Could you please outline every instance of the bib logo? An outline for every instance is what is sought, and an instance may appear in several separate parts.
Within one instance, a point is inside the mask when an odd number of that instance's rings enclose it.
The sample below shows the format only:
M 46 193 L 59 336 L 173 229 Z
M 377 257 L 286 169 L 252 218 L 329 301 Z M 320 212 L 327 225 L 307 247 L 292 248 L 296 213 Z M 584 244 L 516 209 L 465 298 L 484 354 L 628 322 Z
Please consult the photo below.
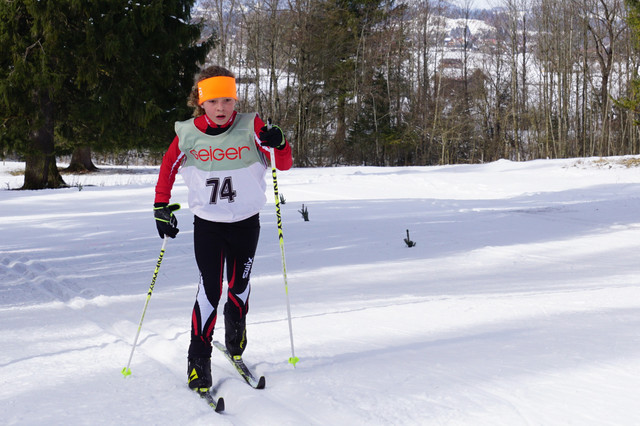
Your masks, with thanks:
M 242 154 L 244 150 L 250 150 L 249 146 L 235 147 L 230 147 L 225 150 L 218 148 L 214 148 L 210 146 L 210 147 L 197 150 L 193 149 L 189 151 L 195 158 L 195 159 L 206 162 L 211 161 L 234 160 L 242 160 Z

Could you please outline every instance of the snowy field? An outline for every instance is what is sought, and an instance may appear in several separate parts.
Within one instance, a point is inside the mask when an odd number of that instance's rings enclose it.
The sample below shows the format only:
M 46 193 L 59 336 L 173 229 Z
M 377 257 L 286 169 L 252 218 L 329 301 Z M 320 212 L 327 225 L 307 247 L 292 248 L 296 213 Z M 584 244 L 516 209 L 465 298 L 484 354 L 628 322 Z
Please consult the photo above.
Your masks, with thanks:
M 500 161 L 483 165 L 395 168 L 358 167 L 299 169 L 279 173 L 279 187 L 287 202 L 282 207 L 295 351 L 300 360 L 295 369 L 287 360 L 291 356 L 283 279 L 272 193 L 262 212 L 262 235 L 253 271 L 246 363 L 268 379 L 266 390 L 254 390 L 242 382 L 220 354 L 213 352 L 213 375 L 226 401 L 227 412 L 218 415 L 186 387 L 186 363 L 190 316 L 199 276 L 192 253 L 192 218 L 186 206 L 186 187 L 178 181 L 172 201 L 184 204 L 178 214 L 180 235 L 169 241 L 131 366 L 132 375 L 126 378 L 120 372 L 127 362 L 162 241 L 157 235 L 151 209 L 157 168 L 103 166 L 100 174 L 63 177 L 73 187 L 58 190 L 12 191 L 22 184 L 21 163 L 0 162 L 0 425 L 599 425 L 640 425 L 640 168 L 626 166 L 623 158 L 579 160 Z M 409 248 L 404 243 L 407 228 L 416 246 Z M 304 222 L 298 210 L 307 206 L 310 222 Z

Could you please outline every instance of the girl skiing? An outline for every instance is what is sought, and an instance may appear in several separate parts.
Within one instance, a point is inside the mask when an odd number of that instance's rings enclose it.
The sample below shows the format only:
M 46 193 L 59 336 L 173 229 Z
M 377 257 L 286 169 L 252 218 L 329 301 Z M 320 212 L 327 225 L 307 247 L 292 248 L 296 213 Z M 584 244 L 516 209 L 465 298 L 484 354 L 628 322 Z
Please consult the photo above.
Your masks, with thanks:
M 187 103 L 194 108 L 193 118 L 175 124 L 176 135 L 163 158 L 155 190 L 154 214 L 159 235 L 174 238 L 178 234 L 177 220 L 173 212 L 180 207 L 176 204 L 170 204 L 171 192 L 177 173 L 181 174 L 188 188 L 188 204 L 194 216 L 194 245 L 195 259 L 200 272 L 200 280 L 191 320 L 191 338 L 188 353 L 188 382 L 190 388 L 202 391 L 212 386 L 210 361 L 213 335 L 223 288 L 223 277 L 225 273 L 228 284 L 227 298 L 224 307 L 225 345 L 232 356 L 241 356 L 246 347 L 246 317 L 249 308 L 250 278 L 260 231 L 259 212 L 266 202 L 266 188 L 265 175 L 268 165 L 269 148 L 275 149 L 276 167 L 280 170 L 289 170 L 292 165 L 291 147 L 278 126 L 267 126 L 256 113 L 241 114 L 235 111 L 237 99 L 235 77 L 231 71 L 219 66 L 212 66 L 201 70 Z

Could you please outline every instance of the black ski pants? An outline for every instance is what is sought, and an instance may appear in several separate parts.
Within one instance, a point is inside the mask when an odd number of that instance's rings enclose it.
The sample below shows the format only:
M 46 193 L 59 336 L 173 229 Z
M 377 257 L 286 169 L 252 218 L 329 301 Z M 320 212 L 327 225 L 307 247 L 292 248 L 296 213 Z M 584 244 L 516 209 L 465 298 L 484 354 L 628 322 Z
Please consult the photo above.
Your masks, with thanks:
M 246 317 L 249 307 L 250 284 L 249 280 L 260 233 L 259 215 L 257 214 L 247 219 L 233 223 L 211 222 L 195 216 L 194 223 L 194 244 L 195 258 L 201 277 L 192 315 L 191 328 L 191 340 L 188 356 L 192 358 L 210 357 L 212 349 L 211 343 L 217 318 L 218 306 L 222 296 L 225 272 L 228 285 L 227 299 L 224 307 L 225 329 L 225 344 L 232 355 L 241 355 L 246 347 Z

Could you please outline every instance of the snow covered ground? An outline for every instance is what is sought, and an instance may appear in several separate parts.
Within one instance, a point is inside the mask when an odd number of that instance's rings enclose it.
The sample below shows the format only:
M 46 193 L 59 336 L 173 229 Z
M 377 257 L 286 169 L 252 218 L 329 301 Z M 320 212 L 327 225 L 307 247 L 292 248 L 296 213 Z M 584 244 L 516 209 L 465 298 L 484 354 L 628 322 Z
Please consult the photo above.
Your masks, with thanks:
M 11 191 L 22 184 L 21 163 L 0 163 L 0 424 L 7 425 L 205 425 L 639 425 L 640 413 L 637 405 L 640 383 L 640 169 L 623 165 L 623 158 L 574 160 L 501 161 L 483 165 L 395 168 L 353 167 L 292 170 L 278 173 L 280 191 L 287 199 L 282 208 L 295 349 L 300 362 L 292 368 L 283 279 L 272 195 L 262 212 L 262 235 L 252 277 L 252 294 L 245 362 L 267 378 L 267 389 L 255 391 L 241 382 L 221 355 L 213 352 L 213 374 L 226 400 L 227 412 L 218 416 L 185 386 L 190 314 L 199 277 L 192 253 L 192 218 L 186 207 L 186 188 L 179 181 L 172 200 L 184 204 L 178 214 L 180 235 L 169 242 L 133 358 L 130 378 L 120 374 L 127 362 L 161 244 L 151 212 L 157 168 L 104 166 L 98 175 L 64 176 L 73 187 L 59 190 Z M 417 245 L 409 249 L 403 242 L 407 228 Z M 310 222 L 301 220 L 302 203 L 308 208 Z

